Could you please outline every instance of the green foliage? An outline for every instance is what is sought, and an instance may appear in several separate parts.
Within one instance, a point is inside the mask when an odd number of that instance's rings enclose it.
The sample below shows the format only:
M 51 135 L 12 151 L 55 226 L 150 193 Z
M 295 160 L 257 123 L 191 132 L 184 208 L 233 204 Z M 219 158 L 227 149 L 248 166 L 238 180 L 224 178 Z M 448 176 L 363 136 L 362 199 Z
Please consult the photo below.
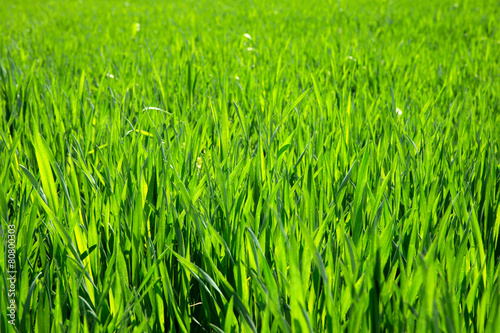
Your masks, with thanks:
M 61 1 L 3 2 L 0 19 L 0 236 L 5 243 L 8 223 L 17 226 L 17 327 L 8 324 L 5 248 L 0 245 L 0 332 L 113 332 L 208 331 L 219 332 L 458 331 L 495 332 L 500 326 L 500 139 L 500 3 L 496 1 L 293 1 L 289 2 L 247 1 L 226 2 L 186 1 L 130 1 Z

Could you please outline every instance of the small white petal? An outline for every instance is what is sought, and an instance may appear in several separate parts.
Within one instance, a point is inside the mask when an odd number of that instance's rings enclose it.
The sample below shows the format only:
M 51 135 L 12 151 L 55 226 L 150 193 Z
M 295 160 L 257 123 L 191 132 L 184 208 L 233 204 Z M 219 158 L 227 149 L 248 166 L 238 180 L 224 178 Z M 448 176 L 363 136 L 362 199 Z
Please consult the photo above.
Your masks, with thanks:
M 252 40 L 252 37 L 247 33 L 246 32 L 243 36 L 248 39 L 251 40 Z
M 153 110 L 159 111 L 169 114 L 173 114 L 171 113 L 156 107 L 146 107 L 141 111 Z
M 398 108 L 396 108 L 396 112 L 398 115 L 399 116 L 403 115 L 402 114 L 402 110 L 401 110 Z

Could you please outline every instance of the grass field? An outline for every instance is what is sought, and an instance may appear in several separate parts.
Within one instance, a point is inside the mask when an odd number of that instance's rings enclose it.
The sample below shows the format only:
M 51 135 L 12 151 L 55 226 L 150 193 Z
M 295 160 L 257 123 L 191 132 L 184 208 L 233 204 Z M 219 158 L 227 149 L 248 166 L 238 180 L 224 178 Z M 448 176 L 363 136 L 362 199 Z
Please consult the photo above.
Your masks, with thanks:
M 253 332 L 379 332 L 498 332 L 500 325 L 500 1 L 444 1 L 190 1 L 0 1 L 0 284 L 0 332 Z M 7 309 L 15 300 L 14 320 Z

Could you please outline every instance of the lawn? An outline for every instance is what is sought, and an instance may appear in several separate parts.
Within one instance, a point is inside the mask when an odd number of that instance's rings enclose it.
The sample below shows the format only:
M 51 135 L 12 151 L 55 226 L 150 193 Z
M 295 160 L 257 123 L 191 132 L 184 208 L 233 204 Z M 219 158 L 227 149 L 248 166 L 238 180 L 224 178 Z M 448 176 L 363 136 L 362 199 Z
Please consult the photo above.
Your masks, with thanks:
M 0 0 L 0 315 L 0 332 L 443 332 L 498 332 L 500 325 L 500 4 L 499 0 L 253 1 L 14 1 Z

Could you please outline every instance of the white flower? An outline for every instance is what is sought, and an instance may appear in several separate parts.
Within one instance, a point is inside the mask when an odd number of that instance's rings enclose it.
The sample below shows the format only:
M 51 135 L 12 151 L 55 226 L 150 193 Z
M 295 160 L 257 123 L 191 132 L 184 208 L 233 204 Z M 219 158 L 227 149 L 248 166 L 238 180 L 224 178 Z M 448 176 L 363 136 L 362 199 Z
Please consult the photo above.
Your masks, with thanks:
M 398 108 L 396 108 L 396 112 L 398 116 L 401 116 L 402 114 L 402 110 L 401 110 Z
M 256 50 L 252 47 L 248 47 L 246 50 L 246 51 L 251 52 L 255 51 Z
M 110 73 L 107 73 L 106 76 L 112 79 L 114 79 L 114 75 Z
M 239 76 L 235 76 L 236 81 L 237 80 L 240 80 Z
M 248 33 L 245 33 L 243 36 L 248 39 L 251 40 L 252 40 L 251 34 L 250 36 Z
M 203 161 L 201 157 L 198 157 L 196 163 L 197 172 L 197 176 L 201 175 L 200 174 L 201 169 L 202 167 Z

